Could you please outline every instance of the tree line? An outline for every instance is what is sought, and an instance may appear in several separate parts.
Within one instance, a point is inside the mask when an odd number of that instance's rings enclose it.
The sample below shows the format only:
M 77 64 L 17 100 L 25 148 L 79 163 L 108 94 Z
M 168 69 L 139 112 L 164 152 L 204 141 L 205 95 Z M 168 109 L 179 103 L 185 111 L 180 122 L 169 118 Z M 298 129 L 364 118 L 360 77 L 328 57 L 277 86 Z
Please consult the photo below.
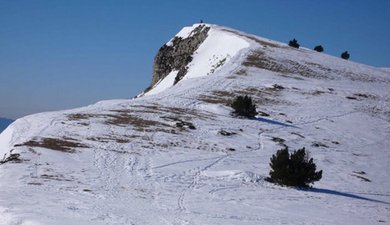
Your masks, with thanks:
M 300 45 L 296 39 L 294 37 L 294 39 L 289 41 L 288 45 L 291 47 L 298 48 L 300 47 Z M 346 60 L 348 60 L 350 57 L 350 53 L 349 55 L 348 51 L 345 51 L 341 53 L 340 57 Z M 324 50 L 323 46 L 322 45 L 318 45 L 314 47 L 314 50 L 318 52 L 323 52 Z

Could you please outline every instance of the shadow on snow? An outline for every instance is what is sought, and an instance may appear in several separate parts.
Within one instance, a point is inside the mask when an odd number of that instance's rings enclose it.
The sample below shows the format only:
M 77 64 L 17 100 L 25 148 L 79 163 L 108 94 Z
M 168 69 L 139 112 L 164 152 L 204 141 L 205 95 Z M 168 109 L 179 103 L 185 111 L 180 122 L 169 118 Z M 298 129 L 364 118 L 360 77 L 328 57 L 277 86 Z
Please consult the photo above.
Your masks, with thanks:
M 363 200 L 380 203 L 386 204 L 390 205 L 390 203 L 388 202 L 377 200 L 360 196 L 354 194 L 342 192 L 337 191 L 333 190 L 318 188 L 313 188 L 309 189 L 304 191 L 306 191 L 318 193 L 330 194 L 333 195 L 341 196 L 351 198 L 362 200 Z
M 288 127 L 290 127 L 299 128 L 295 126 L 287 123 L 281 122 L 275 120 L 259 117 L 258 118 L 254 118 L 254 120 L 261 122 L 269 123 L 270 124 L 283 126 Z

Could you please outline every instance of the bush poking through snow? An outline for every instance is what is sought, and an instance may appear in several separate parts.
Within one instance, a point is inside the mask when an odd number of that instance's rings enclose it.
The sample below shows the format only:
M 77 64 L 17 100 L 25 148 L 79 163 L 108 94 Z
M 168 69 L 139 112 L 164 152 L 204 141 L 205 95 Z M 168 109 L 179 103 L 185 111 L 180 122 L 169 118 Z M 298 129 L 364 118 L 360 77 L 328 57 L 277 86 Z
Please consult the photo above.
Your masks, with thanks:
M 295 38 L 292 40 L 290 40 L 288 45 L 295 48 L 299 48 L 300 46 L 296 39 Z
M 237 116 L 240 116 L 248 118 L 254 118 L 257 113 L 255 104 L 253 104 L 252 99 L 252 98 L 246 95 L 244 96 L 238 96 L 236 97 L 231 105 L 231 106 L 234 110 L 233 114 Z
M 284 149 L 278 150 L 276 154 L 271 157 L 270 161 L 271 170 L 269 174 L 271 176 L 266 180 L 268 181 L 282 185 L 298 187 L 309 187 L 309 185 L 315 182 L 320 180 L 322 177 L 322 170 L 316 172 L 316 166 L 314 162 L 313 163 L 313 158 L 309 158 L 309 155 L 306 153 L 305 148 L 299 149 L 295 151 L 290 155 L 287 146 Z
M 315 46 L 314 50 L 318 52 L 323 52 L 324 50 L 324 48 L 320 45 L 316 46 Z
M 346 51 L 341 54 L 341 58 L 347 60 L 349 59 L 350 55 L 348 52 L 349 51 Z

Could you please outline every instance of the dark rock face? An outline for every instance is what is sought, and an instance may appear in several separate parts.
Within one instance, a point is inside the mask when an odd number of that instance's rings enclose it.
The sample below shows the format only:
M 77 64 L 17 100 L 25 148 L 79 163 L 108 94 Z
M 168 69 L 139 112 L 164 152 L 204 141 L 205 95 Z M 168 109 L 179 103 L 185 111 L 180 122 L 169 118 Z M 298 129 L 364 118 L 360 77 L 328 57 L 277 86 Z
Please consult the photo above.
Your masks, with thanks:
M 175 70 L 179 71 L 175 79 L 174 85 L 183 78 L 187 72 L 188 68 L 188 64 L 192 61 L 192 56 L 193 54 L 204 40 L 207 38 L 207 34 L 210 28 L 204 25 L 200 25 L 194 29 L 188 38 L 174 37 L 170 46 L 164 44 L 159 50 L 154 60 L 153 73 L 152 83 L 148 89 L 152 87 L 160 80 L 166 77 L 171 71 Z

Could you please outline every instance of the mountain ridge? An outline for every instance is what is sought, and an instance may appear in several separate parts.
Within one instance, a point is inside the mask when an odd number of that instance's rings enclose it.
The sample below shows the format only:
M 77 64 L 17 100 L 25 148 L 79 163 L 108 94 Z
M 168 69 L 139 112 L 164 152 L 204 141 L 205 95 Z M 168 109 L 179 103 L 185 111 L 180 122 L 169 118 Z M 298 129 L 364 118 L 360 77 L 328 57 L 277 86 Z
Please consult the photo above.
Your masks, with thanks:
M 17 120 L 0 135 L 0 155 L 20 154 L 19 161 L 0 164 L 0 213 L 5 219 L 0 224 L 236 224 L 376 224 L 381 221 L 389 222 L 388 212 L 390 183 L 387 171 L 390 154 L 387 150 L 390 118 L 389 99 L 390 73 L 380 69 L 344 60 L 306 49 L 294 49 L 284 44 L 216 25 L 203 24 L 210 28 L 205 39 L 191 55 L 192 60 L 180 68 L 188 67 L 184 76 L 175 83 L 177 71 L 173 70 L 156 81 L 149 91 L 132 100 L 111 100 L 76 109 L 31 115 Z M 265 181 L 269 171 L 269 159 L 283 144 L 293 149 L 307 147 L 319 168 L 324 171 L 323 177 L 310 192 L 276 186 Z M 261 115 L 252 120 L 236 118 L 231 115 L 230 103 L 237 95 L 251 95 Z M 182 29 L 177 36 L 186 38 L 199 24 Z

